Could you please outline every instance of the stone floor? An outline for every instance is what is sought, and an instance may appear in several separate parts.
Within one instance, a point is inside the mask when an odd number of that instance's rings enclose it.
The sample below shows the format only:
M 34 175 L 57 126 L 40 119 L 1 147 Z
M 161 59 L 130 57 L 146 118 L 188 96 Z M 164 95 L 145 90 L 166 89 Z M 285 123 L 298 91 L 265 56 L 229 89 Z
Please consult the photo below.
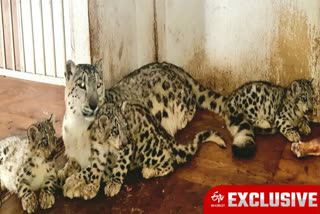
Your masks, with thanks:
M 290 144 L 281 135 L 257 137 L 257 152 L 253 158 L 246 160 L 233 158 L 231 151 L 232 138 L 226 129 L 223 120 L 215 115 L 206 111 L 199 111 L 192 122 L 183 130 L 178 133 L 176 137 L 179 143 L 186 143 L 191 140 L 196 133 L 205 129 L 213 129 L 218 131 L 227 142 L 227 149 L 221 149 L 216 144 L 208 142 L 202 146 L 193 160 L 177 169 L 173 174 L 164 177 L 146 180 L 141 177 L 139 171 L 130 172 L 121 191 L 115 198 L 106 198 L 101 191 L 97 197 L 89 201 L 78 199 L 70 200 L 62 197 L 61 192 L 57 191 L 56 202 L 53 208 L 45 211 L 39 210 L 38 213 L 76 213 L 80 214 L 89 213 L 171 213 L 202 213 L 202 202 L 206 193 L 210 188 L 219 185 L 226 184 L 320 184 L 320 157 L 312 157 L 297 159 L 290 150 Z M 55 114 L 55 124 L 58 135 L 61 135 L 61 126 L 64 110 L 64 91 L 63 87 L 13 79 L 0 76 L 0 138 L 18 134 L 25 133 L 28 126 L 38 119 L 48 117 L 51 112 Z M 20 202 L 16 196 L 12 196 L 0 206 L 0 214 L 9 214 L 23 213 Z M 312 134 L 304 139 L 320 138 L 320 124 L 312 124 Z M 60 164 L 65 160 L 61 155 L 58 160 Z

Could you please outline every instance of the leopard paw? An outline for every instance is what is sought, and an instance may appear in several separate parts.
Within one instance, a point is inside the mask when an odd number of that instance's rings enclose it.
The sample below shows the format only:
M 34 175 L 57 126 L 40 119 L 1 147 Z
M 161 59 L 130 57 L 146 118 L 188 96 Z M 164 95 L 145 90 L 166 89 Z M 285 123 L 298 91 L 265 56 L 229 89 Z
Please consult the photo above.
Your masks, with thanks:
M 141 173 L 142 173 L 143 178 L 148 179 L 152 178 L 153 177 L 157 177 L 158 175 L 158 170 L 153 168 L 143 168 Z
M 262 129 L 267 129 L 271 128 L 271 126 L 269 122 L 265 120 L 260 120 L 256 122 L 256 126 Z
M 107 182 L 105 188 L 104 187 L 104 192 L 107 197 L 112 197 L 118 194 L 120 191 L 122 184 L 112 181 L 108 181 L 110 182 Z
M 28 213 L 34 213 L 38 206 L 38 202 L 36 194 L 33 191 L 32 193 L 22 198 L 21 201 L 24 212 L 25 210 Z
M 72 175 L 66 179 L 65 183 L 63 187 L 63 192 L 64 196 L 69 198 L 71 199 L 76 197 L 81 197 L 81 192 L 83 187 L 86 183 L 84 179 L 80 176 L 77 176 L 77 174 L 74 174 Z
M 54 194 L 46 192 L 42 190 L 40 193 L 39 197 L 40 207 L 43 209 L 47 209 L 52 207 L 55 202 L 55 199 Z
M 95 183 L 91 183 L 89 184 L 88 184 L 83 187 L 82 194 L 82 198 L 86 200 L 89 200 L 93 198 L 97 195 L 98 191 L 99 191 L 100 185 Z
M 294 131 L 289 131 L 289 132 L 285 134 L 285 137 L 291 142 L 298 142 L 302 139 L 301 138 L 298 132 Z
M 299 128 L 299 132 L 304 135 L 306 136 L 310 134 L 311 132 L 311 127 L 310 129 L 309 125 L 306 124 L 304 125 Z

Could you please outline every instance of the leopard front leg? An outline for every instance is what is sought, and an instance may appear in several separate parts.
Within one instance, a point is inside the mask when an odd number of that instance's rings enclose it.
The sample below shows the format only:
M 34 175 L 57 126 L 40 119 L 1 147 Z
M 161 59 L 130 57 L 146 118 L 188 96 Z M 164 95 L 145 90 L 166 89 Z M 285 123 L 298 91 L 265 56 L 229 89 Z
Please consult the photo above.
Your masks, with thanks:
M 57 176 L 54 168 L 50 168 L 52 169 L 48 172 L 49 175 L 45 181 L 44 186 L 41 190 L 40 193 L 39 197 L 40 207 L 43 209 L 47 209 L 52 207 L 55 202 L 55 198 L 54 195 L 56 187 L 57 181 Z
M 84 185 L 81 193 L 81 197 L 87 200 L 94 198 L 97 194 L 100 188 L 100 185 L 101 179 L 104 169 L 106 165 L 106 160 L 98 160 L 96 157 L 92 162 L 92 164 L 90 168 L 90 173 L 89 182 L 85 185 Z
M 65 182 L 65 180 L 73 174 L 78 173 L 81 169 L 81 167 L 79 163 L 73 158 L 69 158 L 68 162 L 65 164 L 64 168 L 59 170 L 57 174 L 58 178 L 58 180 L 57 182 L 59 187 L 62 188 Z
M 67 178 L 63 187 L 63 192 L 64 196 L 70 198 L 70 199 L 80 197 L 82 197 L 82 192 L 85 185 L 89 183 L 91 168 L 89 167 L 85 169 L 84 169 L 77 173 L 73 174 L 69 177 Z
M 306 136 L 310 134 L 311 133 L 311 129 L 309 125 L 309 123 L 306 119 L 302 119 L 302 121 L 298 124 L 298 128 L 299 132 L 300 133 Z
M 295 129 L 296 128 L 292 126 L 288 120 L 281 119 L 277 119 L 279 120 L 276 120 L 276 124 L 278 124 L 278 128 L 279 128 L 281 134 L 285 137 L 291 142 L 298 142 L 302 139 L 301 138 L 299 134 Z
M 130 163 L 130 158 L 132 154 L 132 151 L 131 146 L 128 145 L 124 150 L 118 153 L 117 157 L 117 161 L 114 167 L 113 168 L 109 168 L 109 170 L 112 170 L 111 176 L 109 180 L 106 181 L 106 185 L 104 189 L 104 192 L 107 197 L 112 197 L 118 194 L 119 193 L 125 177 L 126 177 Z
M 18 197 L 21 198 L 22 209 L 28 213 L 34 213 L 38 206 L 38 202 L 36 194 L 32 190 L 26 179 L 24 179 L 19 183 L 18 188 Z

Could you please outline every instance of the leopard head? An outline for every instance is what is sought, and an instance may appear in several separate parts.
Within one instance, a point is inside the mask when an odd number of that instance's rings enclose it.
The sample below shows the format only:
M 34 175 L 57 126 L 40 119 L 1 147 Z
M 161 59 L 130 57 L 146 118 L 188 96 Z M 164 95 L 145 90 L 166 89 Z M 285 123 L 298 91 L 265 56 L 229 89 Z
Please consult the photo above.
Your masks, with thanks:
M 82 116 L 89 121 L 93 121 L 99 108 L 104 102 L 105 89 L 103 83 L 101 68 L 101 61 L 94 65 L 88 64 L 80 64 L 76 65 L 73 61 L 69 60 L 66 64 L 66 69 L 65 76 L 66 80 L 65 95 L 65 99 L 66 109 L 77 115 Z
M 126 146 L 128 142 L 128 138 L 129 134 L 128 133 L 127 124 L 124 117 L 120 112 L 119 108 L 112 104 L 104 104 L 99 110 L 97 117 L 93 124 L 91 135 L 95 137 L 96 139 L 104 144 L 106 143 L 111 146 L 116 150 L 121 149 Z
M 33 124 L 29 127 L 27 132 L 28 136 L 29 146 L 31 146 L 31 150 L 36 152 L 35 153 L 35 154 L 39 154 L 47 159 L 49 159 L 56 151 L 56 140 L 55 131 L 53 123 L 53 119 L 52 114 L 49 119 L 38 121 L 37 123 Z
M 290 85 L 290 89 L 289 90 L 291 98 L 294 102 L 299 111 L 306 115 L 307 116 L 311 115 L 313 111 L 314 99 L 313 92 L 312 81 L 305 80 L 301 79 L 302 80 L 297 80 L 293 81 Z

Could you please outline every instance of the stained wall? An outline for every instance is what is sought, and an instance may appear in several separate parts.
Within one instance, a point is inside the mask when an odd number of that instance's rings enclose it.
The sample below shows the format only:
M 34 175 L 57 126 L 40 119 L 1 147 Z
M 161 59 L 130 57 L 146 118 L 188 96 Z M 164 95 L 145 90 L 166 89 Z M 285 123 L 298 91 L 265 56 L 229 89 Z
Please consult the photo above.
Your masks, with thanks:
M 295 79 L 304 78 L 308 79 L 315 78 L 317 110 L 319 112 L 320 45 L 320 1 L 316 0 L 246 0 L 242 1 L 234 0 L 164 0 L 144 1 L 132 0 L 108 1 L 98 0 L 89 2 L 89 13 L 91 56 L 94 61 L 99 58 L 104 59 L 104 79 L 107 84 L 111 85 L 131 71 L 146 63 L 157 60 L 170 62 L 179 65 L 206 86 L 227 95 L 231 91 L 245 82 L 255 80 L 265 80 L 285 86 Z
M 91 57 L 93 63 L 101 59 L 103 60 L 104 77 L 105 85 L 110 86 L 120 79 L 126 74 L 147 63 L 155 61 L 155 54 L 156 52 L 154 46 L 155 42 L 154 35 L 154 6 L 153 1 L 147 0 L 121 0 L 117 1 L 111 0 L 96 0 L 92 1 L 89 1 L 89 15 L 90 37 Z

